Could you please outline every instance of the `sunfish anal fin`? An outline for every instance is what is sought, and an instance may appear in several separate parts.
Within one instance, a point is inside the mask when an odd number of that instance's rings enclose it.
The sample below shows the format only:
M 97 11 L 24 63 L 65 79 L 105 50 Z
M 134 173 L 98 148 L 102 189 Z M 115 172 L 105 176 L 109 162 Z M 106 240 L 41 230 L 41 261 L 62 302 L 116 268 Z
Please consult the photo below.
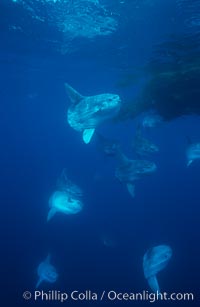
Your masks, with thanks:
M 79 103 L 84 97 L 69 85 L 66 82 L 65 84 L 65 88 L 71 102 L 75 105 Z
M 147 279 L 148 281 L 148 283 L 151 289 L 154 293 L 160 293 L 160 289 L 158 283 L 157 278 L 154 274 L 154 276 L 152 276 Z
M 131 183 L 127 183 L 127 187 L 128 191 L 133 198 L 135 197 L 135 185 Z
M 51 208 L 48 213 L 47 219 L 47 223 L 51 218 L 52 220 L 52 218 L 55 214 L 57 211 L 57 209 L 55 208 Z
M 43 280 L 41 277 L 38 279 L 38 281 L 36 285 L 36 289 L 39 287 Z
M 84 143 L 88 144 L 89 143 L 90 143 L 92 137 L 95 131 L 95 128 L 90 128 L 92 129 L 85 129 L 83 132 L 83 139 Z

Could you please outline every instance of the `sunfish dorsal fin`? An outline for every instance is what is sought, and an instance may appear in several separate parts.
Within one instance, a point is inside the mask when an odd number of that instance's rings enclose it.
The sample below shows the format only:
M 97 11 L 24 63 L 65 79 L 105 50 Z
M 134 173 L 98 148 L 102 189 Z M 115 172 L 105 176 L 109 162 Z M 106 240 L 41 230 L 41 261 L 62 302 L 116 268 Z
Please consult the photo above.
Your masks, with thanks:
M 86 144 L 90 143 L 92 137 L 95 131 L 95 128 L 90 128 L 92 129 L 85 129 L 83 132 L 83 140 Z
M 65 88 L 71 102 L 75 105 L 79 103 L 84 97 L 85 96 L 83 96 L 70 86 L 69 84 L 65 83 Z
M 39 287 L 43 280 L 42 276 L 41 278 L 40 276 L 36 285 L 36 289 Z
M 133 199 L 135 196 L 135 185 L 131 183 L 127 183 L 127 188 L 129 193 L 132 197 Z
M 48 254 L 44 262 L 47 264 L 50 264 L 50 260 L 51 256 L 52 255 Z
M 154 276 L 150 276 L 147 280 L 148 280 L 148 283 L 151 289 L 154 293 L 160 293 L 160 288 L 158 284 L 157 278 L 154 274 Z
M 57 209 L 55 208 L 51 208 L 48 213 L 47 219 L 47 223 L 51 218 L 52 220 L 52 218 L 55 214 L 57 211 Z

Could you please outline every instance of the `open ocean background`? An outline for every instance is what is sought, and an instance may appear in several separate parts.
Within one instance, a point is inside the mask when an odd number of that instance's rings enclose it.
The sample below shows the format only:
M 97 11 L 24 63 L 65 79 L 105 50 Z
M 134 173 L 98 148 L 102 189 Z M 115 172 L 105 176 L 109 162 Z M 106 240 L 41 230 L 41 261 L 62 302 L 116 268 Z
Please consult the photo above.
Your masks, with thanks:
M 119 94 L 124 101 L 136 94 L 142 86 L 140 82 L 127 87 L 120 87 L 116 85 L 124 72 L 131 67 L 143 67 L 152 57 L 154 47 L 167 39 L 170 35 L 183 33 L 189 11 L 184 10 L 184 0 L 142 1 L 111 1 L 103 3 L 118 21 L 119 25 L 115 32 L 104 36 L 67 38 L 54 24 L 54 17 L 57 23 L 62 10 L 59 6 L 61 1 L 22 1 L 0 0 L 0 115 L 1 135 L 0 139 L 1 199 L 0 229 L 1 239 L 1 272 L 0 276 L 1 306 L 63 305 L 59 302 L 36 302 L 23 300 L 22 293 L 27 290 L 33 292 L 37 281 L 37 266 L 50 253 L 59 275 L 58 281 L 54 284 L 42 283 L 42 290 L 56 290 L 69 292 L 76 289 L 82 291 L 89 290 L 100 293 L 104 290 L 115 290 L 121 292 L 140 292 L 144 290 L 150 291 L 143 274 L 142 261 L 144 253 L 151 247 L 162 244 L 170 245 L 173 251 L 173 255 L 168 265 L 158 276 L 161 290 L 168 292 L 193 292 L 195 297 L 195 302 L 156 302 L 155 305 L 199 306 L 200 240 L 199 220 L 200 188 L 200 163 L 196 162 L 188 169 L 186 159 L 187 137 L 200 141 L 200 121 L 198 115 L 184 116 L 162 123 L 159 127 L 148 130 L 146 134 L 160 149 L 159 153 L 148 157 L 158 166 L 157 173 L 136 182 L 136 195 L 133 200 L 128 193 L 124 184 L 120 184 L 114 176 L 116 160 L 105 156 L 98 149 L 95 138 L 87 146 L 83 142 L 80 134 L 68 126 L 66 114 L 70 103 L 64 88 L 64 82 L 67 82 L 84 95 L 92 95 L 109 92 Z M 56 182 L 63 168 L 66 168 L 69 178 L 83 189 L 84 209 L 78 214 L 69 216 L 58 214 L 48 224 L 46 221 L 49 197 L 56 187 Z M 138 120 L 137 116 L 136 119 L 116 122 L 106 122 L 97 129 L 102 135 L 119 140 L 123 150 L 128 157 L 134 157 L 131 146 Z M 62 303 L 69 306 L 109 306 L 120 305 L 147 306 L 150 302 L 84 302 L 78 301 Z M 200 25 L 200 18 L 194 22 Z M 42 22 L 35 16 L 43 18 Z M 146 78 L 144 71 L 142 78 Z

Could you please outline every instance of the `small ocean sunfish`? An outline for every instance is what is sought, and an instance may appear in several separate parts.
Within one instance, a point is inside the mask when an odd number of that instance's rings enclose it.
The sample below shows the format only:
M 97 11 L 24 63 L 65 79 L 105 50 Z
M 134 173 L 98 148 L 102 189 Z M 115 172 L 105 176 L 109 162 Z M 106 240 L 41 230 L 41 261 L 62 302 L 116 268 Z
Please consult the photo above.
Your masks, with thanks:
M 50 255 L 48 255 L 46 259 L 38 265 L 37 273 L 39 277 L 38 281 L 36 285 L 36 288 L 38 288 L 43 281 L 50 282 L 48 283 L 52 283 L 56 282 L 57 278 L 58 278 L 58 274 L 55 268 L 55 267 L 50 264 Z
M 71 194 L 68 193 L 64 191 L 55 191 L 52 195 L 49 200 L 49 204 L 50 208 L 47 218 L 47 222 L 48 221 L 58 212 L 63 213 L 67 215 L 75 214 L 79 213 L 82 209 L 83 205 L 82 201 L 77 197 L 75 197 Z
M 158 146 L 156 145 L 148 139 L 144 137 L 143 137 L 142 133 L 141 128 L 142 127 L 138 126 L 132 145 L 133 148 L 137 155 L 142 156 L 144 156 L 149 155 L 149 154 L 158 152 L 159 150 Z
M 148 250 L 145 254 L 143 258 L 143 265 L 144 275 L 147 280 L 150 287 L 153 292 L 157 292 L 160 293 L 160 288 L 157 279 L 157 273 L 162 270 L 166 267 L 172 255 L 172 250 L 169 246 L 165 245 L 159 245 Z
M 117 155 L 120 146 L 118 141 L 113 139 L 109 139 L 105 137 L 98 133 L 96 133 L 98 140 L 98 146 L 101 151 L 107 156 L 109 157 L 113 157 Z
M 150 113 L 146 115 L 143 119 L 142 124 L 143 128 L 152 128 L 156 127 L 162 123 L 163 122 L 163 118 L 159 115 L 153 112 L 154 113 Z
M 155 163 L 147 160 L 132 160 L 127 158 L 124 154 L 119 151 L 118 156 L 119 164 L 115 171 L 115 175 L 117 179 L 121 182 L 126 184 L 129 193 L 134 199 L 135 195 L 135 181 L 147 175 L 154 173 L 157 169 L 157 167 Z
M 191 165 L 193 161 L 198 160 L 200 160 L 200 143 L 190 143 L 187 149 L 186 156 L 187 154 L 187 166 L 190 166 Z

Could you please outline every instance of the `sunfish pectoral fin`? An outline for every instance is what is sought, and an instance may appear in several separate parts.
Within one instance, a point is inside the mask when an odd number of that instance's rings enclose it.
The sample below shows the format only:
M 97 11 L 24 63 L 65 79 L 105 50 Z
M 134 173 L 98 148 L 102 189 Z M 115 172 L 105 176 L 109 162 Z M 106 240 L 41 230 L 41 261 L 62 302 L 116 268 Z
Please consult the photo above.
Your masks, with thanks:
M 83 132 L 83 139 L 84 143 L 88 144 L 89 143 L 90 143 L 92 137 L 95 131 L 95 128 L 90 128 L 92 129 L 85 129 Z
M 43 280 L 41 277 L 38 279 L 38 281 L 36 285 L 36 289 L 39 287 Z
M 154 274 L 154 276 L 152 276 L 147 279 L 148 281 L 148 283 L 151 289 L 154 293 L 160 293 L 160 289 L 158 283 L 157 278 Z
M 51 218 L 52 220 L 52 218 L 55 214 L 57 211 L 55 208 L 51 208 L 48 213 L 47 219 L 47 223 Z
M 189 160 L 187 164 L 187 168 L 188 167 L 192 164 L 193 160 Z
M 127 186 L 128 191 L 133 198 L 135 197 L 135 185 L 131 183 L 128 183 Z
M 70 86 L 69 84 L 65 83 L 65 88 L 71 102 L 75 105 L 79 103 L 84 97 L 85 96 L 83 96 Z

